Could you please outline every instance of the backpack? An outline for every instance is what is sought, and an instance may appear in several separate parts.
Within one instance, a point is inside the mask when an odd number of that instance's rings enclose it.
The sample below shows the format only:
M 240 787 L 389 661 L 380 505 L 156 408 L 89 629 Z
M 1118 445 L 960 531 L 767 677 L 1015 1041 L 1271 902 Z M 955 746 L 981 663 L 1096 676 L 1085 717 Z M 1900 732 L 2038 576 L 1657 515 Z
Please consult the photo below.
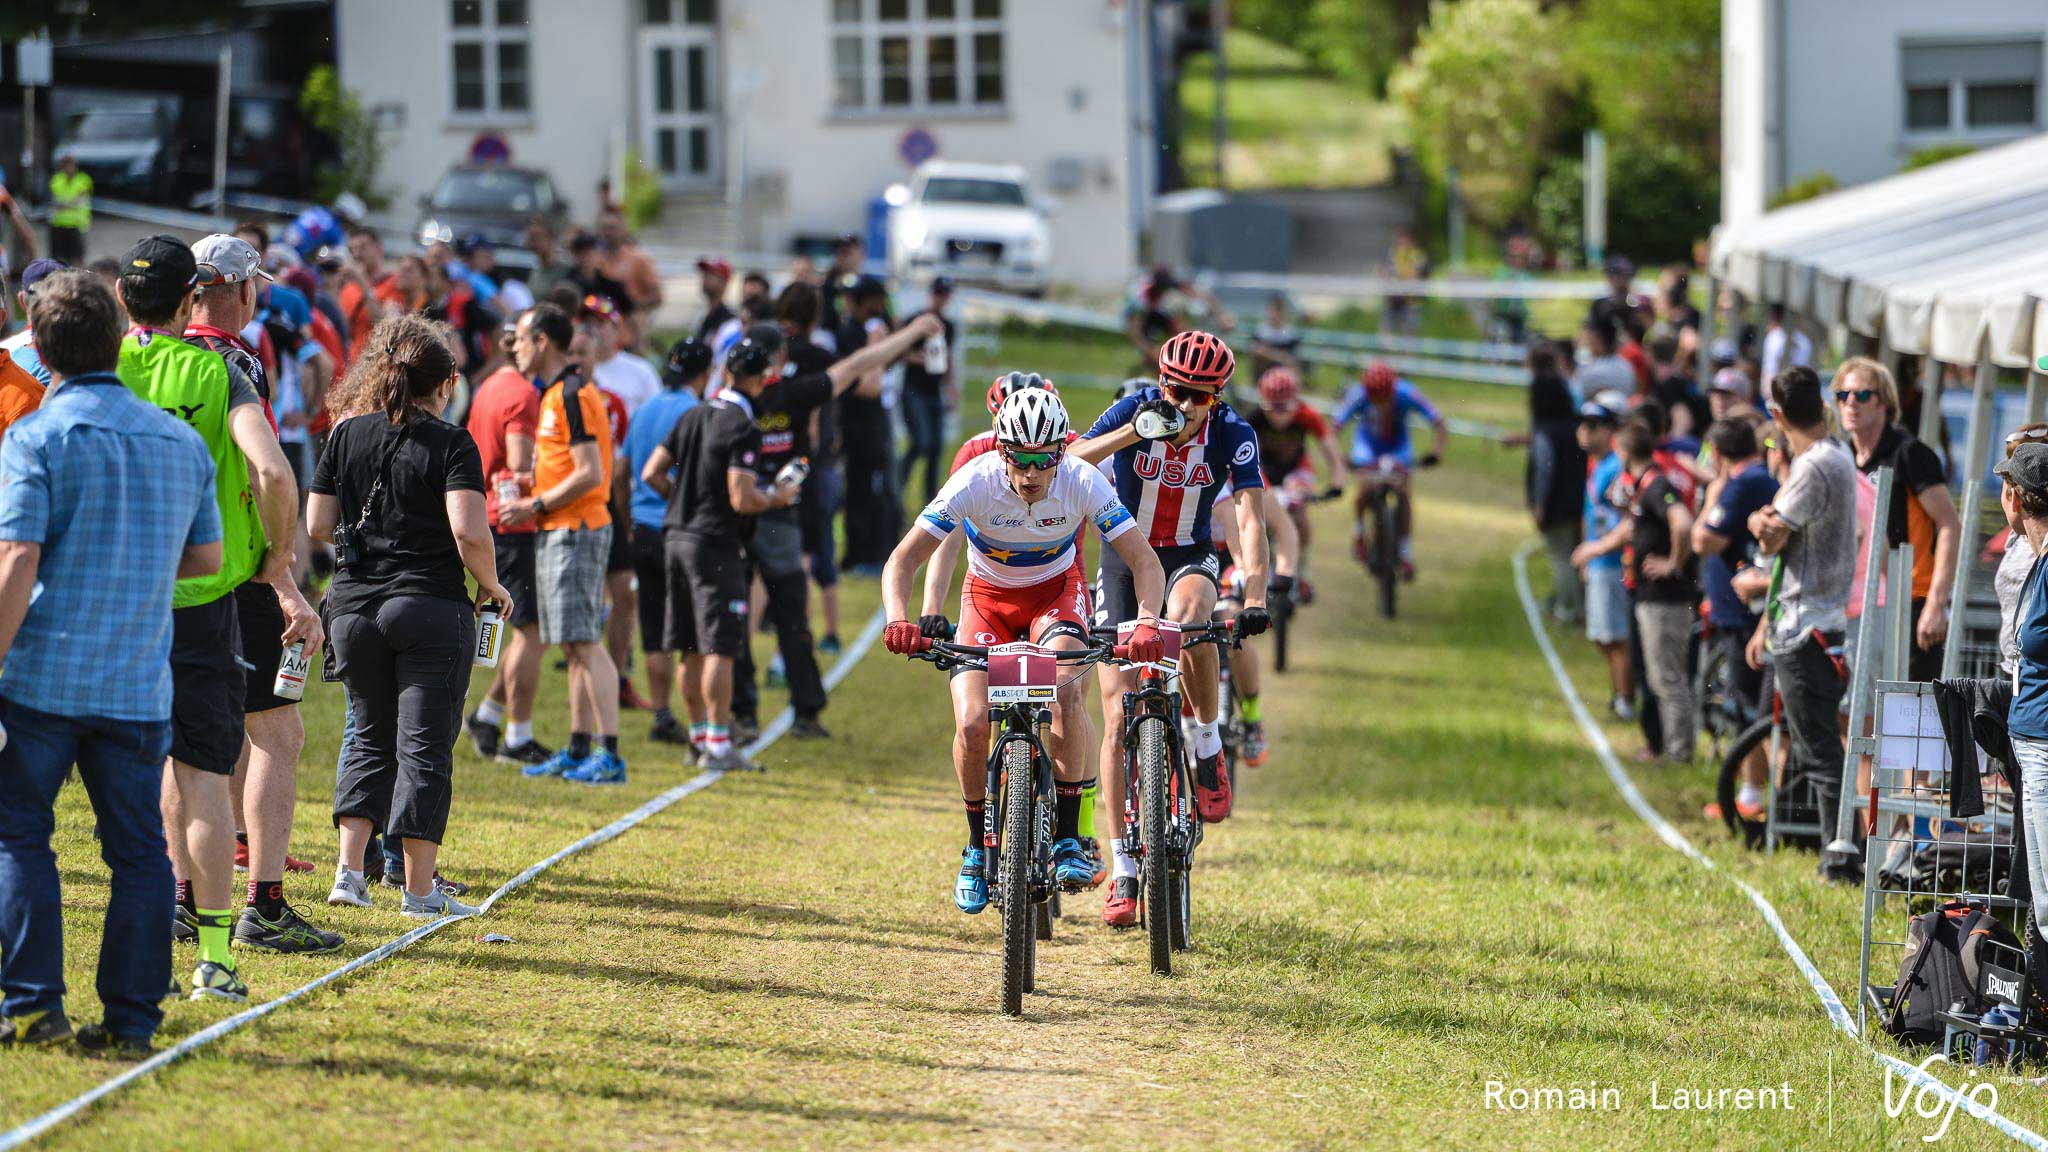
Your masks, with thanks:
M 1886 1008 L 1884 1030 L 1905 1043 L 1930 1045 L 1942 1042 L 1947 1026 L 1938 1014 L 1952 1008 L 1959 1014 L 1975 1019 L 1989 1006 L 1978 991 L 1986 939 L 2017 949 L 2020 942 L 2005 925 L 1980 905 L 1955 900 L 1912 918 L 1898 980 Z

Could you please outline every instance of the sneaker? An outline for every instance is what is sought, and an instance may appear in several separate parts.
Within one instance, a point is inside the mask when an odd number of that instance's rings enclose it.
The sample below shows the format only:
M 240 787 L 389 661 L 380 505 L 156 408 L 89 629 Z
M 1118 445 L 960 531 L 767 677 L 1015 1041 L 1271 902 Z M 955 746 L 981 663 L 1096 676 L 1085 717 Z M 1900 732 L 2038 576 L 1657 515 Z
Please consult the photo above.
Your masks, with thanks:
M 784 663 L 778 653 L 770 662 L 764 674 L 764 685 L 770 688 L 787 688 L 787 678 Z
M 1090 889 L 1098 888 L 1108 878 L 1108 868 L 1096 839 L 1091 837 L 1082 837 L 1081 843 L 1091 865 L 1091 877 L 1086 886 Z
M 595 785 L 622 784 L 626 782 L 626 765 L 622 758 L 601 747 L 574 769 L 562 773 L 561 779 L 578 783 Z
M 327 899 L 329 906 L 370 907 L 369 882 L 365 876 L 354 876 L 344 867 L 338 866 L 334 882 Z
M 234 930 L 234 941 L 238 944 L 284 954 L 321 954 L 337 951 L 345 940 L 340 934 L 320 929 L 310 923 L 294 908 L 286 903 L 275 920 L 264 919 L 254 906 L 245 906 Z
M 1624 723 L 1633 722 L 1636 718 L 1636 711 L 1631 700 L 1623 695 L 1614 695 L 1610 702 L 1610 713 L 1615 719 Z
M 102 1025 L 87 1025 L 76 1032 L 75 1043 L 81 1050 L 91 1055 L 124 1058 L 145 1058 L 153 1052 L 152 1038 L 145 1036 L 127 1036 L 111 1033 Z
M 1416 570 L 1415 565 L 1412 559 L 1403 555 L 1397 562 L 1397 572 L 1400 580 L 1405 583 L 1411 583 L 1415 580 Z
M 1053 849 L 1056 881 L 1064 892 L 1078 892 L 1085 889 L 1093 878 L 1095 865 L 1089 859 L 1082 843 L 1077 837 L 1058 840 Z
M 618 707 L 623 710 L 653 711 L 653 704 L 641 694 L 632 680 L 628 678 L 621 678 Z
M 175 943 L 197 943 L 198 939 L 196 914 L 178 903 L 174 908 L 172 934 Z
M 795 739 L 827 740 L 831 739 L 831 733 L 822 723 L 816 715 L 795 718 L 787 734 Z
M 471 888 L 467 883 L 451 880 L 436 870 L 433 878 L 436 888 L 455 896 L 465 895 Z M 387 868 L 381 882 L 382 886 L 401 890 L 405 888 L 403 868 Z
M 1739 819 L 1751 822 L 1761 821 L 1765 816 L 1764 805 L 1760 802 L 1744 802 L 1738 797 L 1736 804 L 1736 813 Z M 1702 817 L 1711 822 L 1720 822 L 1723 818 L 1723 810 L 1718 801 L 1711 801 L 1702 806 Z
M 401 910 L 402 915 L 414 918 L 434 919 L 445 916 L 466 917 L 478 915 L 481 909 L 457 901 L 448 891 L 437 884 L 433 892 L 424 897 L 418 897 L 408 891 L 403 896 Z
M 740 746 L 736 743 L 723 753 L 705 753 L 700 763 L 702 770 L 724 772 L 751 771 L 761 771 L 760 766 L 750 760 Z
M 1118 877 L 1112 882 L 1111 893 L 1104 905 L 1103 920 L 1106 926 L 1117 928 L 1135 927 L 1139 922 L 1139 895 L 1140 885 L 1138 877 Z
M 842 652 L 842 644 L 840 638 L 835 634 L 827 634 L 821 638 L 818 644 L 818 651 L 821 655 L 836 657 Z
M 1314 585 L 1307 578 L 1298 576 L 1294 596 L 1296 605 L 1303 607 L 1313 604 L 1315 599 Z
M 989 900 L 985 870 L 986 852 L 981 847 L 967 847 L 962 850 L 962 862 L 956 881 L 954 896 L 956 906 L 961 912 L 971 915 L 979 914 L 987 907 Z
M 750 745 L 759 738 L 761 730 L 757 718 L 751 717 L 735 717 L 731 723 L 729 735 L 731 742 L 735 748 L 742 748 Z
M 654 742 L 689 746 L 688 728 L 671 715 L 665 719 L 657 718 L 650 730 L 649 739 Z
M 0 1018 L 0 1048 L 18 1048 L 43 1047 L 61 1043 L 73 1037 L 73 1027 L 61 1008 Z
M 536 766 L 545 763 L 555 755 L 554 751 L 541 744 L 537 740 L 530 739 L 518 745 L 501 745 L 495 757 L 497 763 L 509 766 L 520 767 Z
M 1231 783 L 1220 753 L 1213 756 L 1198 758 L 1195 785 L 1197 811 L 1203 823 L 1219 823 L 1230 816 L 1233 803 Z
M 1369 567 L 1371 562 L 1366 539 L 1362 534 L 1356 534 L 1352 540 L 1352 553 L 1354 560 L 1358 563 Z
M 500 749 L 502 737 L 502 729 L 497 725 L 486 722 L 473 713 L 465 720 L 465 728 L 478 755 L 483 758 L 488 759 L 496 757 Z
M 526 765 L 522 770 L 522 775 L 528 777 L 558 776 L 579 766 L 579 762 L 566 747 L 557 751 L 545 761 L 539 763 Z
M 316 866 L 312 862 L 291 856 L 287 852 L 284 862 L 287 873 L 296 873 L 309 874 L 315 871 Z
M 246 839 L 238 835 L 236 840 L 233 869 L 238 872 L 247 872 L 249 865 L 249 847 Z
M 1248 722 L 1244 725 L 1241 745 L 1243 762 L 1250 767 L 1258 767 L 1265 762 L 1268 750 L 1267 742 L 1262 722 Z
M 245 1003 L 248 998 L 248 988 L 235 969 L 210 961 L 202 961 L 195 970 L 192 979 L 193 989 L 189 1000 L 216 999 L 234 1003 Z

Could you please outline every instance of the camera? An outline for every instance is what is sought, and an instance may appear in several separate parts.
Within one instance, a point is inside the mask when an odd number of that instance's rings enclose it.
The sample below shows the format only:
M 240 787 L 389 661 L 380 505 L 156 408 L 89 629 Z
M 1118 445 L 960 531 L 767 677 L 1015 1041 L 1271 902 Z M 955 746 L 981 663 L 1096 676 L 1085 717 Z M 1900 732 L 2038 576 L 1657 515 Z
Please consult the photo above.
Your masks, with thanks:
M 335 565 L 338 570 L 345 570 L 351 568 L 361 560 L 361 550 L 356 531 L 353 527 L 337 526 L 334 531 L 333 542 Z

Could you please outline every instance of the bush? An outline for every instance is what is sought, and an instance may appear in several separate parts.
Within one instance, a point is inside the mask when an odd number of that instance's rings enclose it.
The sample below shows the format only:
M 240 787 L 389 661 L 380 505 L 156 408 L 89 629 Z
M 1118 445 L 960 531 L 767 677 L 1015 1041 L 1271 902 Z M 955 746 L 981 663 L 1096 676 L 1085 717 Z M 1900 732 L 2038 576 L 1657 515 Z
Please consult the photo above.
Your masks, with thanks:
M 1553 161 L 1538 181 L 1533 198 L 1534 232 L 1546 250 L 1557 255 L 1560 259 L 1576 263 L 1581 257 L 1584 243 L 1583 222 L 1584 173 L 1582 161 L 1576 157 L 1565 156 Z
M 1840 182 L 1830 172 L 1820 171 L 1808 175 L 1787 185 L 1768 201 L 1767 208 L 1775 209 L 1810 200 L 1837 190 L 1841 187 Z
M 1900 171 L 1913 171 L 1971 154 L 1978 150 L 1976 146 L 1958 143 L 1952 143 L 1927 147 L 1912 153 Z
M 1677 145 L 1626 142 L 1610 149 L 1608 188 L 1608 250 L 1628 254 L 1640 264 L 1691 260 L 1694 240 L 1707 235 L 1720 214 L 1718 172 L 1706 167 L 1701 158 Z
M 662 194 L 658 181 L 648 169 L 638 151 L 629 149 L 625 156 L 625 187 L 621 204 L 628 226 L 636 231 L 643 229 L 659 218 L 662 208 Z
M 341 85 L 335 67 L 323 64 L 309 71 L 298 99 L 299 108 L 313 128 L 334 138 L 338 147 L 338 161 L 323 166 L 314 175 L 314 194 L 322 203 L 330 203 L 343 192 L 353 192 L 374 209 L 385 207 L 389 200 L 375 189 L 381 151 L 372 118 L 363 107 L 357 94 Z

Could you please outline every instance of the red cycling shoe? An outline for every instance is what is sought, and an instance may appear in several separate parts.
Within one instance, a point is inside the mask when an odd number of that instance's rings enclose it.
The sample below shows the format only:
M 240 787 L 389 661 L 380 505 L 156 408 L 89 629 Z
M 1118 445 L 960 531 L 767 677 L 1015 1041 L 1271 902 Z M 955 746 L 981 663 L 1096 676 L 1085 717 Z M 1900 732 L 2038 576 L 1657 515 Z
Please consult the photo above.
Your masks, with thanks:
M 316 868 L 312 862 L 293 857 L 287 854 L 285 858 L 285 867 L 287 872 L 296 873 L 312 873 Z M 236 843 L 234 867 L 238 871 L 248 871 L 249 849 L 246 840 L 238 839 Z
M 1198 758 L 1195 780 L 1196 811 L 1204 823 L 1220 823 L 1230 816 L 1233 805 L 1233 795 L 1229 775 L 1224 767 L 1221 752 L 1210 757 Z M 1204 778 L 1213 782 L 1213 786 L 1204 784 Z
M 1140 885 L 1137 877 L 1122 877 L 1112 881 L 1111 894 L 1104 904 L 1103 919 L 1106 926 L 1118 928 L 1135 927 L 1140 921 L 1138 897 Z

